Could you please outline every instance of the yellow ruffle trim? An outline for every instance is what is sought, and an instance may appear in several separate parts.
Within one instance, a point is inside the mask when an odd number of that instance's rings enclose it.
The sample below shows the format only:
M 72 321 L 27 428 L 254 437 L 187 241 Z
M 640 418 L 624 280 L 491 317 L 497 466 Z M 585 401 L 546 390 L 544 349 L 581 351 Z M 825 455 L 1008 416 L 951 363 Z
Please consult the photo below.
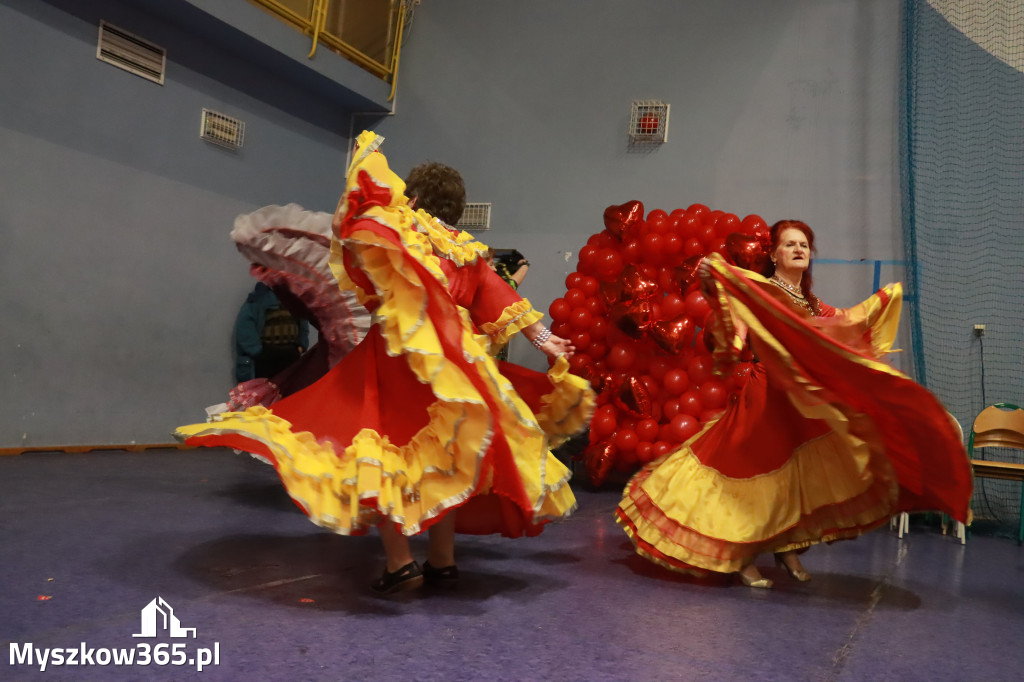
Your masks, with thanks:
M 478 460 L 484 453 L 467 451 L 460 447 L 460 437 L 480 441 L 472 434 L 461 431 L 459 421 L 435 414 L 447 406 L 434 405 L 433 429 L 423 431 L 405 447 L 397 447 L 371 429 L 362 429 L 341 452 L 327 442 L 319 442 L 308 432 L 293 432 L 290 423 L 259 406 L 237 413 L 226 413 L 208 424 L 181 427 L 175 435 L 185 438 L 227 433 L 240 434 L 264 444 L 274 456 L 277 471 L 290 496 L 299 503 L 315 524 L 343 534 L 359 533 L 378 523 L 386 516 L 414 532 L 418 532 L 418 524 L 465 500 L 474 486 L 473 473 L 476 469 L 456 466 L 455 461 L 467 458 Z M 425 498 L 419 492 L 426 480 L 431 494 Z M 372 505 L 360 504 L 369 498 L 375 498 Z
M 478 258 L 487 256 L 488 246 L 479 241 L 472 235 L 464 231 L 453 232 L 439 220 L 431 216 L 421 209 L 416 211 L 416 217 L 419 229 L 424 233 L 437 254 L 450 260 L 461 266 L 474 262 Z
M 454 233 L 440 221 L 422 210 L 412 211 L 404 194 L 405 182 L 391 171 L 383 154 L 375 153 L 383 139 L 370 131 L 364 131 L 357 137 L 356 150 L 347 173 L 345 190 L 338 205 L 333 221 L 335 237 L 344 220 L 357 218 L 347 215 L 351 208 L 348 202 L 349 195 L 360 193 L 359 179 L 361 172 L 367 173 L 375 185 L 390 192 L 390 203 L 386 206 L 359 207 L 362 212 L 358 217 L 375 221 L 399 235 L 403 245 L 441 283 L 447 285 L 447 279 L 440 267 L 438 257 L 444 257 L 461 266 L 471 263 L 488 253 L 489 247 L 464 231 Z M 332 243 L 330 264 L 341 288 L 352 289 L 354 284 L 344 271 L 341 258 L 341 246 L 335 238 Z M 360 296 L 375 297 L 372 293 L 361 292 Z
M 489 338 L 489 353 L 493 355 L 509 341 L 513 334 L 518 332 L 543 318 L 542 314 L 534 309 L 528 300 L 522 299 L 505 309 L 496 321 L 481 324 L 481 329 Z
M 550 440 L 549 447 L 556 447 L 574 434 L 583 430 L 589 423 L 596 405 L 596 396 L 587 381 L 571 373 L 569 363 L 565 356 L 560 356 L 548 372 L 548 376 L 553 385 L 553 391 L 541 397 L 542 409 L 537 415 L 537 420 L 544 432 L 548 434 Z
M 319 442 L 308 432 L 292 432 L 291 424 L 260 405 L 241 412 L 220 414 L 210 423 L 180 427 L 175 436 L 184 439 L 229 433 L 241 435 L 264 444 L 273 455 L 277 471 L 288 492 L 315 524 L 341 534 L 360 534 L 387 518 L 400 525 L 408 536 L 420 532 L 424 523 L 467 500 L 471 495 L 491 491 L 491 481 L 480 481 L 481 462 L 493 435 L 485 426 L 490 422 L 479 406 L 436 402 L 429 408 L 430 422 L 408 444 L 398 447 L 372 429 L 362 429 L 344 449 L 336 449 L 330 442 Z M 509 440 L 532 505 L 532 522 L 537 523 L 563 518 L 575 510 L 575 499 L 568 485 L 571 473 L 546 449 L 543 436 L 514 441 L 523 434 L 512 434 Z

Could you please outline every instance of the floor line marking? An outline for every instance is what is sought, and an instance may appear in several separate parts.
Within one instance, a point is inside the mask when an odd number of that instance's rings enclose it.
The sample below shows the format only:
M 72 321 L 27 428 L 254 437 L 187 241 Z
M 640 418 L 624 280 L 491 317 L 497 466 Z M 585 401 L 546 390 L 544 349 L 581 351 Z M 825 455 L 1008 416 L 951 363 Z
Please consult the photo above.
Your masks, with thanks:
M 871 593 L 867 609 L 856 619 L 845 641 L 835 652 L 832 659 L 832 669 L 826 678 L 827 682 L 834 682 L 838 681 L 842 672 L 853 653 L 860 633 L 864 630 L 873 618 L 874 611 L 881 599 L 890 579 L 903 562 L 908 552 L 908 542 L 904 541 L 900 545 L 897 553 L 896 560 L 889 572 L 883 576 Z

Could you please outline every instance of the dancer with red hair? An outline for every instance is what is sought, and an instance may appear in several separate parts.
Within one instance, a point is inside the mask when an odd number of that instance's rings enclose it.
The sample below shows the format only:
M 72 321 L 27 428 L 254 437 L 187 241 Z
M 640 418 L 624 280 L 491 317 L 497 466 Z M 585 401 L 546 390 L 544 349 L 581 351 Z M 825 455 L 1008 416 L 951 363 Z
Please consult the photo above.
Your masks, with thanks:
M 887 522 L 890 516 L 903 511 L 939 510 L 965 522 L 972 489 L 971 472 L 960 437 L 945 409 L 931 393 L 880 360 L 894 341 L 902 297 L 900 285 L 888 285 L 854 308 L 837 309 L 822 303 L 812 291 L 810 269 L 815 234 L 804 222 L 788 220 L 774 224 L 764 272 L 756 273 L 733 267 L 716 254 L 701 263 L 701 282 L 716 314 L 711 324 L 716 344 L 714 354 L 719 367 L 738 358 L 748 345 L 756 358 L 747 384 L 725 413 L 680 447 L 646 466 L 628 483 L 615 516 L 643 557 L 670 569 L 702 576 L 735 573 L 750 588 L 771 588 L 774 582 L 761 574 L 754 560 L 769 552 L 794 580 L 811 580 L 797 554 L 814 544 L 856 537 Z

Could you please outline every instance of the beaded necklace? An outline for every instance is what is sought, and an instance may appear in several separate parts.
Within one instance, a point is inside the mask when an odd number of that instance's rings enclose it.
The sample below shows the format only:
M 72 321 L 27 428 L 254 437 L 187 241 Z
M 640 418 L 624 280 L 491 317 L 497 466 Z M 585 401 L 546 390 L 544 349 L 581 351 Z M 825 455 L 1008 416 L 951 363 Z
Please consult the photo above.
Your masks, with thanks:
M 818 314 L 814 306 L 803 294 L 801 289 L 790 284 L 784 281 L 775 274 L 768 280 L 779 287 L 784 291 L 793 299 L 794 303 L 808 312 L 814 317 Z

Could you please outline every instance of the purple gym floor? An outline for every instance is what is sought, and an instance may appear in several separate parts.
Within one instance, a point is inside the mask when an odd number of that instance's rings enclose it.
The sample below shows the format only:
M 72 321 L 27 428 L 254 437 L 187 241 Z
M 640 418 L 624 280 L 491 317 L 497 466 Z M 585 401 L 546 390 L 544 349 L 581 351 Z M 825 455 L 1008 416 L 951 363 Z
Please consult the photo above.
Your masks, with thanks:
M 814 547 L 802 557 L 814 580 L 800 585 L 763 558 L 761 571 L 776 582 L 774 591 L 754 590 L 729 579 L 707 583 L 683 578 L 639 559 L 611 517 L 620 493 L 574 484 L 580 506 L 575 516 L 534 538 L 458 537 L 457 556 L 463 579 L 456 590 L 419 590 L 383 600 L 368 589 L 383 565 L 377 537 L 340 537 L 313 526 L 286 496 L 271 467 L 227 450 L 153 451 L 144 453 L 40 454 L 0 457 L 0 640 L 4 645 L 1 680 L 809 680 L 848 681 L 1020 680 L 1024 672 L 1024 550 L 1012 540 L 974 535 L 965 546 L 917 517 L 905 539 L 884 528 L 854 541 Z M 182 643 L 180 661 L 217 650 L 219 661 L 199 672 L 194 665 L 46 665 L 24 663 L 28 642 L 33 650 L 157 648 Z M 160 596 L 183 627 L 196 629 L 195 638 L 143 638 L 141 610 Z M 424 544 L 418 537 L 413 545 L 422 560 Z

